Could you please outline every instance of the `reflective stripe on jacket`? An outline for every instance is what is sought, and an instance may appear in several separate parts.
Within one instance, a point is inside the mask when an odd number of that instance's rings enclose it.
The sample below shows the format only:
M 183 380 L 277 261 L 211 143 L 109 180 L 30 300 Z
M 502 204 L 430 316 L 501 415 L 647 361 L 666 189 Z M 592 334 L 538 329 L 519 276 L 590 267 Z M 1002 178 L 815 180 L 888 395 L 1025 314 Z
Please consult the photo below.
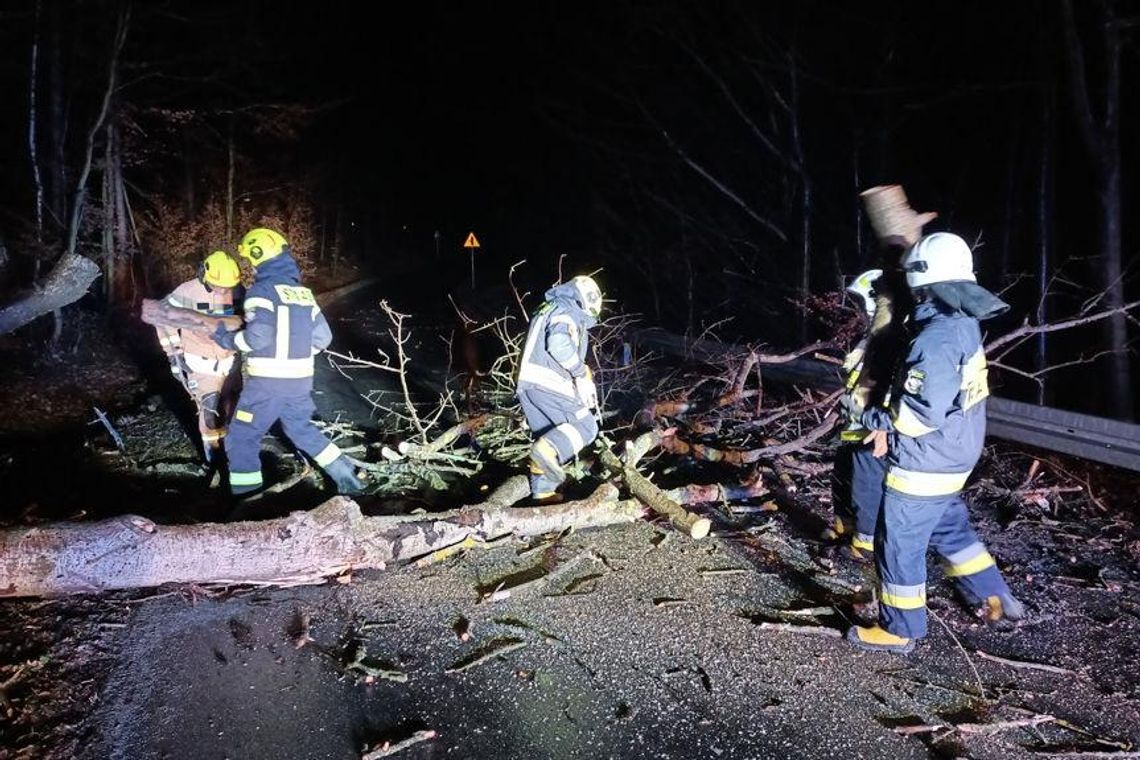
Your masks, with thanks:
M 520 362 L 518 388 L 538 387 L 572 398 L 578 397 L 573 379 L 588 377 L 589 370 L 585 362 L 588 344 L 588 329 L 597 322 L 577 305 L 575 288 L 567 282 L 547 290 L 545 302 L 532 317 Z
M 300 285 L 300 271 L 290 255 L 282 255 L 257 266 L 254 284 L 250 287 L 244 302 L 245 322 L 243 329 L 232 335 L 232 342 L 244 355 L 246 373 L 251 377 L 301 381 L 306 388 L 311 388 L 315 354 L 327 347 L 331 341 L 331 331 L 310 289 Z
M 863 414 L 862 423 L 869 429 L 891 431 L 886 486 L 909 495 L 931 497 L 951 494 L 961 490 L 981 454 L 985 433 L 985 400 L 989 394 L 986 363 L 978 321 L 960 312 L 951 312 L 934 300 L 916 306 L 914 323 L 919 331 L 912 340 L 904 366 L 892 390 L 889 406 L 868 408 Z

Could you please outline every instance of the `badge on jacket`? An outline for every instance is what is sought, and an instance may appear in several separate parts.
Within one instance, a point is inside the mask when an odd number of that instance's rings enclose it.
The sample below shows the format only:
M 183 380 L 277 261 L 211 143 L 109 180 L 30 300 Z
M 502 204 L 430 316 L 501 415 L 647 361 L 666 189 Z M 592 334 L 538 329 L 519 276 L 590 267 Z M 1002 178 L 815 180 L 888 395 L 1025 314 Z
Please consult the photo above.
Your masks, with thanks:
M 925 379 L 925 373 L 921 370 L 913 368 L 909 370 L 903 386 L 905 391 L 909 394 L 914 395 L 920 394 L 923 388 Z

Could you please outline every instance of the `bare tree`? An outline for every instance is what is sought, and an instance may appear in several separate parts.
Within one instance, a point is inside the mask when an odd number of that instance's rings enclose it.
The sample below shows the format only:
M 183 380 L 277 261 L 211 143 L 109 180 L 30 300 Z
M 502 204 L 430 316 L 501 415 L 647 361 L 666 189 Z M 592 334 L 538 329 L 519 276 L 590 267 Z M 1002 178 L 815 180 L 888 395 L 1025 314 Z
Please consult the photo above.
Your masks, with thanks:
M 1122 37 L 1120 20 L 1114 0 L 1096 0 L 1081 4 L 1093 14 L 1091 26 L 1097 33 L 1088 36 L 1088 42 L 1096 46 L 1096 58 L 1102 62 L 1103 71 L 1092 71 L 1085 53 L 1085 43 L 1078 30 L 1072 0 L 1061 0 L 1069 90 L 1073 114 L 1092 167 L 1099 205 L 1101 264 L 1099 271 L 1106 309 L 1119 309 L 1125 302 L 1122 259 L 1122 213 L 1120 127 Z M 1127 322 L 1123 312 L 1118 312 L 1104 323 L 1105 346 L 1108 351 L 1107 398 L 1114 415 L 1127 419 L 1134 418 Z M 1099 93 L 1091 92 L 1090 81 L 1103 83 Z

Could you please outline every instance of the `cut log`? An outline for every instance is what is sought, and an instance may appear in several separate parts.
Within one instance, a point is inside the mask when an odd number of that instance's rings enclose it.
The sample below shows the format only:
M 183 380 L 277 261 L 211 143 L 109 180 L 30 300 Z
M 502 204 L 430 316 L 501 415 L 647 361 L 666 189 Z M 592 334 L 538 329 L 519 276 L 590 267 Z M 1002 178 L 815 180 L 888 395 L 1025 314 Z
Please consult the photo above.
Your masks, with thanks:
M 635 469 L 634 465 L 624 463 L 603 443 L 598 446 L 599 458 L 603 465 L 620 475 L 632 494 L 639 499 L 655 512 L 668 518 L 673 526 L 695 539 L 700 539 L 707 536 L 711 528 L 711 521 L 689 512 Z M 640 458 L 640 453 L 635 457 L 630 457 L 630 462 Z
M 124 516 L 94 523 L 60 523 L 0 533 L 0 597 L 54 596 L 156 586 L 167 583 L 246 583 L 283 586 L 317 581 L 355 569 L 381 568 L 390 562 L 413 558 L 472 536 L 487 540 L 512 533 L 525 537 L 559 531 L 569 526 L 580 529 L 637 521 L 645 511 L 636 500 L 619 500 L 616 486 L 605 484 L 587 499 L 539 508 L 507 508 L 479 505 L 436 515 L 384 517 L 363 517 L 357 504 L 346 497 L 335 497 L 309 512 L 297 512 L 280 519 L 250 522 L 165 526 L 137 516 Z
M 218 317 L 205 315 L 193 310 L 174 306 L 165 300 L 143 299 L 139 317 L 147 324 L 178 329 L 187 329 L 212 335 L 219 324 L 223 324 L 228 331 L 233 332 L 241 328 L 243 321 L 240 316 L 226 316 Z
M 870 222 L 880 242 L 889 245 L 900 245 L 909 246 L 915 244 L 921 236 L 923 226 L 938 217 L 937 212 L 918 213 L 912 210 L 902 185 L 886 185 L 873 187 L 860 193 Z
M 0 310 L 0 335 L 8 334 L 43 315 L 73 303 L 84 296 L 100 272 L 99 267 L 94 261 L 78 254 L 70 253 L 63 255 L 57 262 L 42 286 L 24 295 Z

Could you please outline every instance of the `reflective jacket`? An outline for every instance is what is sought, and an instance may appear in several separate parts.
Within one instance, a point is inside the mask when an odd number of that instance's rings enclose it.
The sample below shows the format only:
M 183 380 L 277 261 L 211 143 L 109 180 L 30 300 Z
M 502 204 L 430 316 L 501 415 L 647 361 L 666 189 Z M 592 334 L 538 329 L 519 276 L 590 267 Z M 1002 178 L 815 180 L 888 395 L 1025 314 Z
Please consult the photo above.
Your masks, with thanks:
M 181 354 L 192 372 L 227 375 L 233 364 L 234 350 L 222 347 L 213 341 L 209 333 L 183 328 L 156 326 L 162 349 L 169 356 Z M 210 316 L 227 316 L 235 314 L 233 289 L 228 289 L 224 292 L 208 287 L 196 278 L 181 284 L 167 296 L 166 301 L 174 307 L 192 310 L 198 313 Z
M 911 342 L 904 365 L 894 385 L 887 406 L 870 407 L 863 413 L 862 422 L 868 430 L 890 430 L 886 485 L 894 490 L 914 496 L 944 496 L 961 490 L 981 454 L 985 434 L 988 373 L 978 320 L 933 301 L 927 301 L 915 307 L 913 323 L 917 333 Z
M 331 343 L 331 331 L 310 289 L 300 284 L 300 272 L 295 261 L 286 253 L 261 264 L 256 268 L 254 284 L 248 290 L 243 304 L 245 323 L 241 331 L 220 336 L 216 339 L 223 346 L 232 345 L 243 353 L 244 371 L 248 378 L 269 380 L 280 386 L 282 392 L 306 392 L 311 390 L 314 367 L 313 356 Z
M 526 341 L 520 361 L 518 389 L 540 388 L 572 398 L 579 397 L 573 380 L 591 376 L 585 361 L 588 344 L 588 329 L 596 324 L 596 320 L 580 308 L 576 299 L 577 290 L 570 283 L 563 283 L 548 290 L 545 295 L 546 300 L 532 316 Z

